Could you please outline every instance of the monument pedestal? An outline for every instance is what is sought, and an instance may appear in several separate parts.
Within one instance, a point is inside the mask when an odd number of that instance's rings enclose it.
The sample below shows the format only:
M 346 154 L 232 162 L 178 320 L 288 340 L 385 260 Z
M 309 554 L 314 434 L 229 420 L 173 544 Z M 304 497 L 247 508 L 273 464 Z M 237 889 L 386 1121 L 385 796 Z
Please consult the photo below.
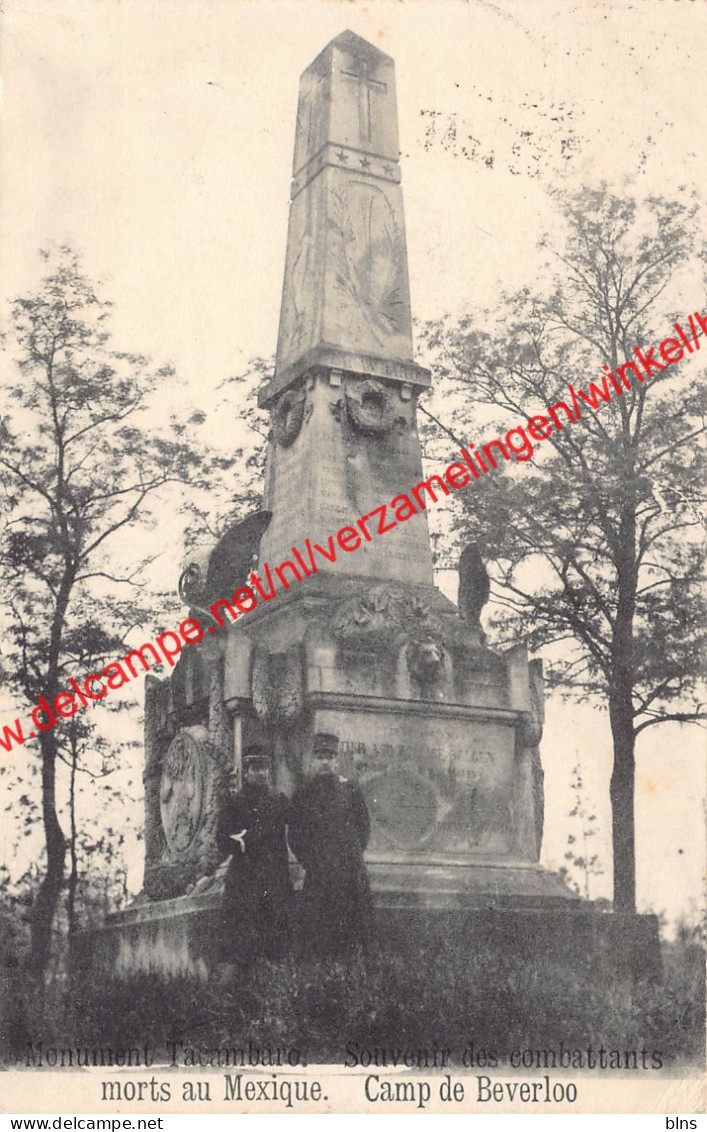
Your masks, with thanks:
M 322 730 L 339 736 L 339 771 L 358 780 L 371 813 L 372 837 L 366 857 L 382 947 L 458 934 L 461 947 L 492 939 L 498 947 L 541 949 L 550 941 L 573 940 L 586 951 L 610 934 L 609 918 L 592 916 L 559 878 L 538 865 L 542 784 L 537 744 L 542 724 L 541 672 L 520 647 L 501 657 L 485 647 L 480 634 L 435 588 L 321 574 L 271 605 L 263 605 L 227 631 L 184 655 L 171 681 L 150 681 L 147 691 L 147 838 L 146 895 L 97 931 L 76 939 L 76 960 L 128 979 L 138 972 L 206 978 L 216 963 L 223 868 L 209 840 L 229 764 L 238 764 L 242 750 L 255 743 L 272 750 L 277 788 L 291 794 L 306 765 L 314 734 Z

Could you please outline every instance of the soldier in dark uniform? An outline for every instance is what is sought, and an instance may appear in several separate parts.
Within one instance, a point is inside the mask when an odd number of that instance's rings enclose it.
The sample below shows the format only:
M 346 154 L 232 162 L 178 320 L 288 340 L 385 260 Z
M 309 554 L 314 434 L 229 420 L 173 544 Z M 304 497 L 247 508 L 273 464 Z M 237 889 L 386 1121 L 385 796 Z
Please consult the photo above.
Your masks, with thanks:
M 279 958 L 287 952 L 290 942 L 292 891 L 289 873 L 286 828 L 288 801 L 284 794 L 275 794 L 271 789 L 271 765 L 267 754 L 261 748 L 250 748 L 243 757 L 243 790 L 236 793 L 237 775 L 230 775 L 229 796 L 219 818 L 217 840 L 220 852 L 231 857 L 225 880 L 221 928 L 221 961 L 234 964 L 246 970 L 257 957 Z
M 365 949 L 370 942 L 372 933 L 372 906 L 369 884 L 363 856 L 370 834 L 370 818 L 364 797 L 358 785 L 336 775 L 336 762 L 338 747 L 338 737 L 320 733 L 315 736 L 309 777 L 295 792 L 290 804 L 288 837 L 291 849 L 305 868 L 303 895 L 303 934 L 306 950 L 321 956 L 341 957 L 359 945 Z

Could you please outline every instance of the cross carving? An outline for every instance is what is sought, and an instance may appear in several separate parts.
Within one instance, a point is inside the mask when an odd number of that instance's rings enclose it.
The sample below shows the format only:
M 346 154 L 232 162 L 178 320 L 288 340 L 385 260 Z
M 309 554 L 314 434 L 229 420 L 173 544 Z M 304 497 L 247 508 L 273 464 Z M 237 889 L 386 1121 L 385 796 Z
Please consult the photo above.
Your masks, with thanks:
M 371 93 L 387 94 L 387 84 L 372 78 L 370 73 L 371 67 L 369 62 L 360 59 L 355 62 L 356 70 L 350 72 L 342 70 L 342 76 L 358 85 L 359 97 L 359 140 L 370 142 L 372 138 L 371 125 Z

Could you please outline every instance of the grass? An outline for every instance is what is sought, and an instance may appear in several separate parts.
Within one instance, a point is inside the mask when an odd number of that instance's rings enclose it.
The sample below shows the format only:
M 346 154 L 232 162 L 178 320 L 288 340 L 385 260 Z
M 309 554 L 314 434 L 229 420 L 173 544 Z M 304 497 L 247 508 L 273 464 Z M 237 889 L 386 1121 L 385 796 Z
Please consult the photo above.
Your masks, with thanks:
M 698 941 L 664 944 L 664 980 L 660 983 L 629 983 L 598 977 L 596 969 L 578 959 L 570 967 L 542 959 L 524 960 L 488 951 L 465 954 L 443 942 L 433 954 L 412 948 L 403 956 L 383 949 L 349 963 L 288 961 L 263 963 L 246 981 L 221 971 L 208 985 L 186 978 L 161 981 L 145 976 L 129 982 L 56 979 L 49 991 L 9 995 L 9 1020 L 3 1042 L 6 1060 L 23 1059 L 27 1040 L 43 1040 L 45 1046 L 150 1046 L 163 1060 L 167 1042 L 181 1042 L 188 1047 L 277 1047 L 295 1051 L 308 1062 L 344 1063 L 348 1050 L 450 1047 L 458 1058 L 470 1042 L 496 1053 L 501 1064 L 513 1049 L 597 1048 L 659 1051 L 664 1065 L 700 1064 L 704 1050 L 705 1016 L 704 949 Z

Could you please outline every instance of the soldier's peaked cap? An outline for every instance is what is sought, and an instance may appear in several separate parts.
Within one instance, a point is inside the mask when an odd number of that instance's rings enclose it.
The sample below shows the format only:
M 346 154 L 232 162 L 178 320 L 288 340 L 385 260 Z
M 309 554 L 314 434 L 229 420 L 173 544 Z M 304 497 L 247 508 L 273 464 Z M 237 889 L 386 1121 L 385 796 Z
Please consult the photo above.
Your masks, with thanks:
M 243 756 L 243 764 L 250 766 L 259 766 L 269 768 L 271 764 L 271 759 L 266 749 L 261 747 L 250 747 L 245 750 Z
M 339 737 L 333 734 L 319 732 L 314 735 L 313 744 L 313 752 L 320 754 L 329 754 L 336 756 L 338 749 Z

